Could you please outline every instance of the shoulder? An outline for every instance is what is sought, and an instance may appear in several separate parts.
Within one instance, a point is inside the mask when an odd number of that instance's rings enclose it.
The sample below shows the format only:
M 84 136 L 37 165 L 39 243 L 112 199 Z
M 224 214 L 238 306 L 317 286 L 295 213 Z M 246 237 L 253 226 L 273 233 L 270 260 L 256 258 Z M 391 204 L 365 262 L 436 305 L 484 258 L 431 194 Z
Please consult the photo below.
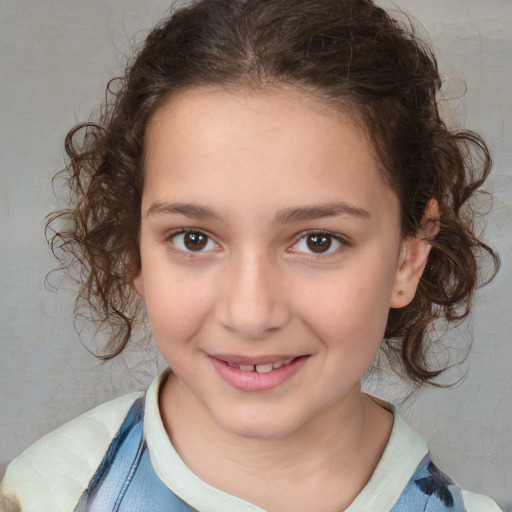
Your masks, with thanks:
M 462 490 L 461 492 L 466 509 L 467 512 L 502 512 L 502 509 L 497 505 L 495 501 L 488 497 L 483 495 L 473 493 L 468 491 Z
M 24 512 L 41 512 L 45 510 L 69 512 L 73 509 L 104 456 L 130 408 L 136 400 L 143 396 L 143 393 L 133 393 L 103 404 L 62 426 L 41 439 L 25 451 L 8 466 L 1 488 L 0 505 L 8 504 L 14 511 L 16 506 Z
M 415 511 L 432 512 L 502 512 L 492 499 L 463 490 L 449 477 L 438 468 L 431 460 L 427 444 L 421 436 L 404 422 L 394 406 L 378 401 L 394 412 L 394 425 L 386 448 L 369 482 L 353 502 L 346 512 L 411 512 Z
M 428 455 L 419 465 L 392 512 L 408 512 L 412 509 L 428 512 L 501 512 L 500 508 L 491 498 L 466 491 L 462 489 L 447 475 L 436 466 Z

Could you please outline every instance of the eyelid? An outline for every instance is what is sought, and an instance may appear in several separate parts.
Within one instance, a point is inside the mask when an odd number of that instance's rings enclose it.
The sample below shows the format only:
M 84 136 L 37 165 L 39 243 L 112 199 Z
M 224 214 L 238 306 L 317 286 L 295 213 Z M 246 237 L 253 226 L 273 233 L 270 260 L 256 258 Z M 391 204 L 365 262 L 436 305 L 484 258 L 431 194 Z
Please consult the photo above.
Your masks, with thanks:
M 295 237 L 295 240 L 290 248 L 290 252 L 294 253 L 298 253 L 314 258 L 327 258 L 336 255 L 346 247 L 351 245 L 349 240 L 341 234 L 325 230 L 312 229 L 312 230 L 303 231 Z M 340 247 L 334 250 L 329 250 L 323 253 L 308 252 L 295 250 L 295 248 L 300 241 L 311 235 L 321 235 L 328 236 L 340 244 Z
M 171 247 L 173 251 L 178 252 L 183 255 L 189 256 L 196 255 L 203 255 L 221 247 L 219 245 L 209 233 L 202 229 L 196 228 L 182 227 L 184 228 L 180 228 L 174 229 L 166 233 L 165 237 L 165 241 L 170 242 Z M 177 246 L 173 241 L 174 238 L 181 234 L 185 234 L 188 233 L 194 233 L 199 234 L 204 236 L 208 239 L 207 243 L 211 242 L 215 245 L 215 249 L 205 249 L 194 251 L 183 249 Z

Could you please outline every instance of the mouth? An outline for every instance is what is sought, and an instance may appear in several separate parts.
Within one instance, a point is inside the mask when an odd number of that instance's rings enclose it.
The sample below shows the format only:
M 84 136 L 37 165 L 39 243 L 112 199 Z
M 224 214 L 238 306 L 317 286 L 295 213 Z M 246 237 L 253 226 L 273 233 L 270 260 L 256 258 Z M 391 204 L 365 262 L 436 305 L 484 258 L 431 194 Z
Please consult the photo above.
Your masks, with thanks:
M 232 387 L 244 391 L 268 391 L 282 385 L 300 371 L 310 356 L 308 355 L 294 355 L 290 354 L 272 355 L 256 357 L 216 354 L 209 357 L 213 366 L 221 378 Z
M 285 366 L 290 364 L 297 358 L 293 357 L 292 358 L 284 359 L 273 362 L 262 364 L 263 363 L 255 364 L 245 364 L 226 361 L 226 362 L 230 367 L 238 369 L 245 372 L 255 372 L 261 374 L 266 374 Z

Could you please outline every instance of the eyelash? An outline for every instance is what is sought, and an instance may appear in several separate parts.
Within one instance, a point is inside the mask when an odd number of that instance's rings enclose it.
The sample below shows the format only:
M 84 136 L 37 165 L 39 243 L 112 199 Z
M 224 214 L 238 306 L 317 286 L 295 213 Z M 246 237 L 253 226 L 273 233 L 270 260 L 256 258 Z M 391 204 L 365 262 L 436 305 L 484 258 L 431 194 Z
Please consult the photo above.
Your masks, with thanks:
M 313 230 L 309 231 L 303 232 L 297 237 L 297 239 L 291 247 L 290 252 L 304 254 L 306 257 L 315 259 L 332 257 L 340 252 L 345 247 L 350 245 L 346 239 L 339 234 L 323 230 Z M 331 244 L 327 251 L 315 253 L 314 251 L 307 252 L 305 251 L 298 251 L 294 248 L 302 241 L 306 241 L 309 236 L 323 236 L 331 239 Z M 333 241 L 339 244 L 339 246 L 333 250 L 330 249 Z
M 199 254 L 210 251 L 211 249 L 207 251 L 200 250 L 198 251 L 188 250 L 184 248 L 179 247 L 173 240 L 180 235 L 193 234 L 203 236 L 206 240 L 206 246 L 211 242 L 218 248 L 218 244 L 213 241 L 212 237 L 205 232 L 199 229 L 191 228 L 181 228 L 171 232 L 166 236 L 166 240 L 170 242 L 172 249 L 182 255 L 186 255 L 188 257 L 192 257 L 197 254 Z
M 290 248 L 288 252 L 303 254 L 310 258 L 324 258 L 331 257 L 341 251 L 345 247 L 351 245 L 346 239 L 338 234 L 322 230 L 313 230 L 300 233 L 296 240 Z M 170 242 L 173 250 L 181 254 L 189 257 L 211 251 L 213 249 L 194 251 L 179 247 L 173 240 L 180 235 L 189 234 L 199 235 L 206 238 L 206 247 L 211 241 L 218 248 L 219 246 L 213 241 L 212 237 L 202 230 L 194 228 L 180 228 L 169 233 L 165 239 Z M 331 239 L 331 243 L 327 251 L 315 253 L 314 251 L 309 252 L 303 251 L 299 251 L 295 248 L 301 241 L 305 241 L 309 236 L 323 236 Z M 340 246 L 331 251 L 332 240 L 339 244 Z

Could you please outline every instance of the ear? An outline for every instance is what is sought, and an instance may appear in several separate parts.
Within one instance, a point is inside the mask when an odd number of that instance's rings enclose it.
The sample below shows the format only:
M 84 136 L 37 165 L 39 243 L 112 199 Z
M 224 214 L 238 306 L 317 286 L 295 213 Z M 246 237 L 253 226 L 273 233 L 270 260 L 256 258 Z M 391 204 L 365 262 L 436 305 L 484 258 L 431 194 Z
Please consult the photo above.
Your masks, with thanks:
M 136 277 L 133 280 L 133 284 L 138 294 L 143 298 L 145 297 L 144 280 L 143 281 L 142 271 L 140 270 Z
M 421 220 L 421 229 L 413 236 L 408 237 L 402 244 L 398 268 L 395 277 L 395 281 L 390 306 L 392 308 L 399 308 L 407 306 L 413 299 L 420 279 L 427 263 L 432 241 L 439 231 L 440 225 L 439 207 L 437 200 L 431 199 L 427 205 Z

